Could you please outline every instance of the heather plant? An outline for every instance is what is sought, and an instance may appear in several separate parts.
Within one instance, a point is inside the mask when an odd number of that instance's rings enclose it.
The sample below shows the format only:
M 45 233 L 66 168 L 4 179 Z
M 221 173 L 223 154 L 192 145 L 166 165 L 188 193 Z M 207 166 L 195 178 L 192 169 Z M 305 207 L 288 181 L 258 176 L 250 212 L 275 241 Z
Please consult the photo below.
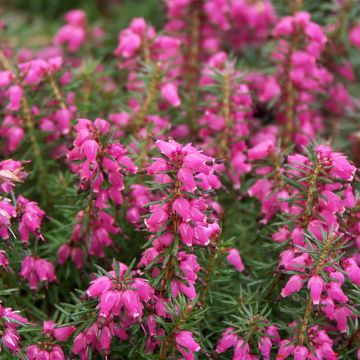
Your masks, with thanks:
M 40 27 L 25 24 L 20 11 L 6 5 L 0 15 L 0 148 L 0 347 L 2 359 L 56 360 L 69 359 L 158 359 L 311 360 L 360 359 L 359 312 L 360 290 L 359 106 L 360 4 L 353 0 L 315 2 L 266 0 L 151 0 L 137 3 L 103 1 L 97 14 L 93 6 L 66 11 L 62 19 L 50 24 L 33 15 Z

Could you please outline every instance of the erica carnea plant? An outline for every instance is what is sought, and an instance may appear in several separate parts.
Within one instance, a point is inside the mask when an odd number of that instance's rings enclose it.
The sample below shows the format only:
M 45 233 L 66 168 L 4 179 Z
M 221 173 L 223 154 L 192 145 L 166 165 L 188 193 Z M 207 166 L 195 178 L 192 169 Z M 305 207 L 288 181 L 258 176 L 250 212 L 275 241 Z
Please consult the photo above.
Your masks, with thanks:
M 21 30 L 21 16 L 13 23 L 11 8 L 0 15 L 0 143 L 0 347 L 2 359 L 56 360 L 69 359 L 156 359 L 313 360 L 360 359 L 359 303 L 360 299 L 360 267 L 359 126 L 360 4 L 352 0 L 315 2 L 266 0 L 150 0 L 163 20 L 144 13 L 145 5 L 133 8 L 140 11 L 123 26 L 119 25 L 128 2 L 107 4 L 113 11 L 95 21 L 79 8 L 66 13 L 60 28 L 42 29 L 41 44 L 34 35 Z

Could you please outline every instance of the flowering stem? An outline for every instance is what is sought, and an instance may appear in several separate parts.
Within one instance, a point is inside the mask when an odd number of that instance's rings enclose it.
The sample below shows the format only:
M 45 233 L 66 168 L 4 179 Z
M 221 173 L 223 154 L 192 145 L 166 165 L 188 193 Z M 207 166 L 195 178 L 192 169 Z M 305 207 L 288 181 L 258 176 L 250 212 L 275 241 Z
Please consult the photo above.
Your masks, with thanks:
M 325 264 L 330 255 L 335 238 L 335 234 L 330 234 L 327 239 L 326 243 L 325 243 L 321 253 L 318 261 L 313 270 L 312 275 L 318 275 L 320 271 Z M 301 345 L 304 343 L 311 314 L 312 310 L 312 300 L 309 296 L 305 310 L 304 316 L 301 323 L 302 324 L 300 329 L 299 336 L 299 341 Z
M 66 105 L 64 101 L 63 97 L 58 86 L 57 85 L 55 80 L 53 74 L 49 73 L 48 76 L 49 83 L 50 85 L 56 100 L 57 100 L 60 105 L 60 106 L 62 109 L 66 109 Z
M 285 115 L 285 132 L 284 143 L 286 148 L 291 142 L 292 136 L 294 132 L 295 108 L 295 89 L 288 72 L 286 75 L 285 90 L 285 108 L 286 106 Z M 288 57 L 291 58 L 291 53 Z M 291 66 L 289 63 L 289 67 Z M 290 64 L 290 59 L 289 62 Z
M 206 275 L 200 297 L 200 303 L 204 305 L 207 298 L 208 293 L 209 289 L 209 285 L 214 269 L 216 261 L 216 259 L 219 249 L 218 247 L 220 242 L 220 237 L 216 238 L 218 239 L 215 239 L 214 243 L 211 248 L 210 253 L 208 264 L 206 270 L 205 269 Z
M 134 131 L 135 132 L 144 126 L 146 116 L 147 116 L 156 97 L 158 93 L 158 89 L 161 81 L 161 63 L 155 64 L 155 68 L 151 78 L 150 84 L 146 98 L 141 108 L 138 113 L 137 113 L 132 126 Z
M 291 0 L 289 3 L 289 5 L 291 9 L 294 14 L 302 10 L 303 6 L 303 0 Z
M 168 359 L 167 355 L 172 352 L 175 345 L 175 336 L 181 329 L 188 319 L 193 309 L 192 305 L 189 302 L 182 313 L 181 313 L 176 326 L 172 329 L 168 336 L 166 336 L 162 344 L 164 345 L 161 348 L 159 356 L 159 360 L 163 360 Z
M 190 129 L 193 129 L 196 113 L 195 111 L 197 99 L 197 88 L 199 76 L 199 59 L 200 55 L 201 27 L 202 8 L 203 0 L 193 0 L 191 6 L 189 23 L 191 26 L 189 31 L 190 41 L 188 55 L 187 57 L 188 61 L 186 65 L 187 67 L 187 92 L 189 97 L 188 112 L 188 117 L 189 125 Z
M 306 197 L 306 201 L 307 207 L 303 225 L 304 230 L 307 226 L 309 221 L 310 221 L 315 200 L 315 195 L 317 190 L 317 186 L 316 183 L 321 170 L 321 166 L 320 164 L 316 164 L 315 168 L 309 182 L 309 188 Z
M 227 159 L 229 150 L 229 143 L 228 143 L 232 125 L 231 120 L 231 105 L 230 101 L 231 91 L 230 83 L 231 79 L 231 73 L 230 69 L 227 69 L 224 75 L 223 80 L 222 89 L 223 97 L 222 104 L 224 120 L 224 131 L 221 132 L 220 149 L 220 157 Z

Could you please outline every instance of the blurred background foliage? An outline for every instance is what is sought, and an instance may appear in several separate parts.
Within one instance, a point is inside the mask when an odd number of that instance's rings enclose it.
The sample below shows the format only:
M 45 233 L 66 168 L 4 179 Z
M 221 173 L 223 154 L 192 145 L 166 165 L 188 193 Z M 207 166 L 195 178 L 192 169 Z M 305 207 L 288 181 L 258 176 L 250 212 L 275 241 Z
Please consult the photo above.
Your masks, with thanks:
M 85 11 L 89 20 L 92 25 L 98 25 L 105 29 L 108 36 L 115 45 L 118 33 L 120 29 L 127 27 L 132 18 L 137 17 L 144 17 L 151 24 L 157 28 L 161 28 L 164 20 L 165 11 L 161 0 L 29 0 L 0 0 L 0 15 L 7 25 L 7 37 L 11 39 L 15 47 L 21 46 L 33 48 L 39 48 L 50 43 L 52 37 L 64 22 L 63 16 L 68 10 L 79 8 Z
M 62 15 L 67 11 L 76 8 L 80 8 L 85 10 L 90 20 L 93 21 L 102 18 L 116 19 L 118 26 L 126 23 L 132 18 L 141 16 L 145 17 L 154 25 L 161 24 L 164 12 L 162 8 L 160 0 L 29 0 L 2 0 L 0 3 L 3 4 L 4 9 L 10 9 L 24 12 L 30 17 L 41 17 L 47 21 L 51 20 L 56 22 L 62 20 Z

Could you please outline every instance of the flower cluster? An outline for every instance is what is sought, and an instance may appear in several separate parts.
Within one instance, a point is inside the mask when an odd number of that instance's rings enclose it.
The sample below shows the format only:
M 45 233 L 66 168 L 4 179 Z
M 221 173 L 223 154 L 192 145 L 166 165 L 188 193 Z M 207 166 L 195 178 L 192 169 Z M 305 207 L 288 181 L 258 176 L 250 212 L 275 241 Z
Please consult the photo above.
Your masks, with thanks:
M 69 326 L 57 327 L 57 324 L 53 320 L 43 321 L 42 334 L 46 337 L 47 341 L 43 343 L 31 345 L 26 349 L 26 355 L 29 360 L 35 360 L 47 358 L 52 359 L 66 360 L 62 347 L 54 343 L 51 343 L 53 340 L 61 342 L 67 341 L 71 335 L 75 332 L 76 328 L 73 326 Z
M 122 263 L 114 264 L 115 270 L 110 271 L 107 275 L 100 276 L 91 282 L 91 286 L 87 289 L 86 294 L 89 298 L 94 298 L 98 299 L 98 320 L 89 328 L 77 335 L 74 341 L 73 352 L 85 359 L 89 347 L 93 347 L 99 352 L 105 352 L 109 351 L 111 339 L 114 335 L 124 340 L 127 338 L 126 329 L 143 316 L 144 304 L 148 303 L 153 298 L 154 290 L 147 280 L 136 276 L 137 275 L 134 271 L 130 271 L 127 266 Z
M 18 353 L 20 349 L 19 343 L 20 337 L 17 329 L 21 326 L 25 326 L 29 323 L 27 319 L 23 317 L 16 311 L 10 308 L 4 308 L 0 303 L 0 313 L 2 324 L 1 332 L 2 330 L 1 341 L 2 345 L 9 350 L 14 354 Z

